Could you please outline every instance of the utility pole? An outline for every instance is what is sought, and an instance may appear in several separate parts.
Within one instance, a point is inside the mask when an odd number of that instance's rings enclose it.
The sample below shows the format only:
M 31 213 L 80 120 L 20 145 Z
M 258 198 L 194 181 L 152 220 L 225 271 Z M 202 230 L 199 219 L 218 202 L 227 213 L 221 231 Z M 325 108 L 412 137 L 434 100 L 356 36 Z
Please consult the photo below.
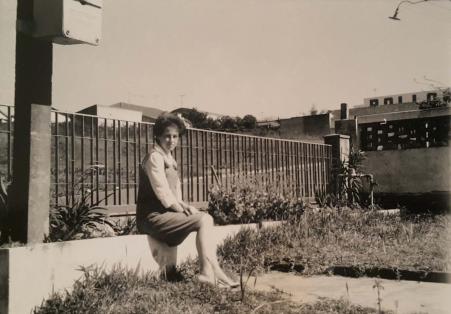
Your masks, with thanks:
M 42 242 L 49 229 L 50 183 L 50 148 L 51 144 L 50 123 L 52 88 L 52 61 L 53 53 L 51 41 L 39 40 L 24 32 L 19 27 L 16 34 L 15 94 L 14 142 L 13 149 L 13 180 L 10 198 L 11 239 L 25 243 L 33 243 Z M 17 25 L 33 26 L 33 10 L 34 0 L 18 0 L 17 11 Z

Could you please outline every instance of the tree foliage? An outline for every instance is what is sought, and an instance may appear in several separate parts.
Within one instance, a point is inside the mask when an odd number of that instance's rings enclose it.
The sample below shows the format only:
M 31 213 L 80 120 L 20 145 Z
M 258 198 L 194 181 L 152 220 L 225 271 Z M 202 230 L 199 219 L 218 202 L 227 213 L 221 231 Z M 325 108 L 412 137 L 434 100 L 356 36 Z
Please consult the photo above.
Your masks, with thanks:
M 257 121 L 256 117 L 250 114 L 245 115 L 242 119 L 240 116 L 232 117 L 227 115 L 216 119 L 208 116 L 208 114 L 200 111 L 193 107 L 192 109 L 183 114 L 184 118 L 188 119 L 191 123 L 194 128 L 229 131 L 244 130 L 250 130 L 255 129 L 257 125 Z

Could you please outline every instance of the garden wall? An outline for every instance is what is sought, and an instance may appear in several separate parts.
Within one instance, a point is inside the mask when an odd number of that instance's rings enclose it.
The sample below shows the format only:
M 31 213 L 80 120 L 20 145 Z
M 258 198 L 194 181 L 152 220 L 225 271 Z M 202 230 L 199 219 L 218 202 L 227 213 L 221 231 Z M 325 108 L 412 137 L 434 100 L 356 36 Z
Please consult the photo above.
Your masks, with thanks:
M 436 207 L 449 207 L 450 185 L 451 172 L 450 169 L 450 147 L 431 147 L 429 148 L 423 148 L 399 150 L 373 151 L 369 151 L 365 152 L 367 158 L 364 162 L 364 166 L 365 172 L 373 174 L 377 184 L 375 191 L 387 205 L 394 206 L 398 205 L 393 203 L 396 199 L 401 205 L 410 199 L 411 204 L 416 204 L 418 207 L 434 205 L 431 202 L 441 203 L 433 206 Z
M 0 313 L 18 314 L 29 313 L 34 307 L 38 305 L 53 292 L 71 288 L 74 282 L 82 277 L 80 266 L 99 265 L 108 270 L 117 265 L 133 269 L 139 268 L 140 272 L 157 271 L 165 264 L 182 263 L 190 257 L 196 258 L 195 233 L 192 233 L 178 248 L 170 248 L 146 235 L 135 235 L 41 244 L 5 249 L 0 249 Z M 218 244 L 239 231 L 243 225 L 217 226 L 212 235 Z M 243 226 L 255 229 L 257 224 L 248 224 Z M 264 224 L 264 226 L 275 224 L 273 222 Z

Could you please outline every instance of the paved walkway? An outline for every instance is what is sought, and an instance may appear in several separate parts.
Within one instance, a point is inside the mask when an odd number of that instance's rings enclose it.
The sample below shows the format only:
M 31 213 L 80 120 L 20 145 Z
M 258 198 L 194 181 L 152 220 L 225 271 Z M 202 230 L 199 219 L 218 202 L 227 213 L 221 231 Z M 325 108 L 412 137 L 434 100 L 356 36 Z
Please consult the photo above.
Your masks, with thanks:
M 275 288 L 290 294 L 293 300 L 308 303 L 315 301 L 322 297 L 334 299 L 338 299 L 342 297 L 351 301 L 351 303 L 374 308 L 377 308 L 377 290 L 373 288 L 375 282 L 375 278 L 359 278 L 359 279 L 336 276 L 318 276 L 308 277 L 298 276 L 294 274 L 277 272 L 271 272 L 257 278 L 257 283 L 255 288 L 260 290 L 269 291 Z M 400 281 L 379 279 L 382 286 L 380 290 L 382 301 L 382 308 L 392 310 L 396 313 L 414 313 L 447 314 L 451 313 L 451 284 L 429 283 L 409 281 Z M 253 286 L 253 281 L 251 278 L 248 285 Z

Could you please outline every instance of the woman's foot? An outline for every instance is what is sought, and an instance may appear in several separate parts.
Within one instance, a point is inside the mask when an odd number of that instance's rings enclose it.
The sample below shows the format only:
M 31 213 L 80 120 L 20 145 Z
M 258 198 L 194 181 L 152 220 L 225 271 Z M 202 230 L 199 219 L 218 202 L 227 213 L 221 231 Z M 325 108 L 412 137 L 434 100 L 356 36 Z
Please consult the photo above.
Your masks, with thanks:
M 208 284 L 223 289 L 233 289 L 239 287 L 239 283 L 231 281 L 230 280 L 226 282 L 226 281 L 218 279 L 204 275 L 201 274 L 197 276 L 198 281 L 202 283 Z
M 215 279 L 216 278 L 212 277 L 206 275 L 200 274 L 197 277 L 197 279 L 199 282 L 208 284 L 215 285 Z

